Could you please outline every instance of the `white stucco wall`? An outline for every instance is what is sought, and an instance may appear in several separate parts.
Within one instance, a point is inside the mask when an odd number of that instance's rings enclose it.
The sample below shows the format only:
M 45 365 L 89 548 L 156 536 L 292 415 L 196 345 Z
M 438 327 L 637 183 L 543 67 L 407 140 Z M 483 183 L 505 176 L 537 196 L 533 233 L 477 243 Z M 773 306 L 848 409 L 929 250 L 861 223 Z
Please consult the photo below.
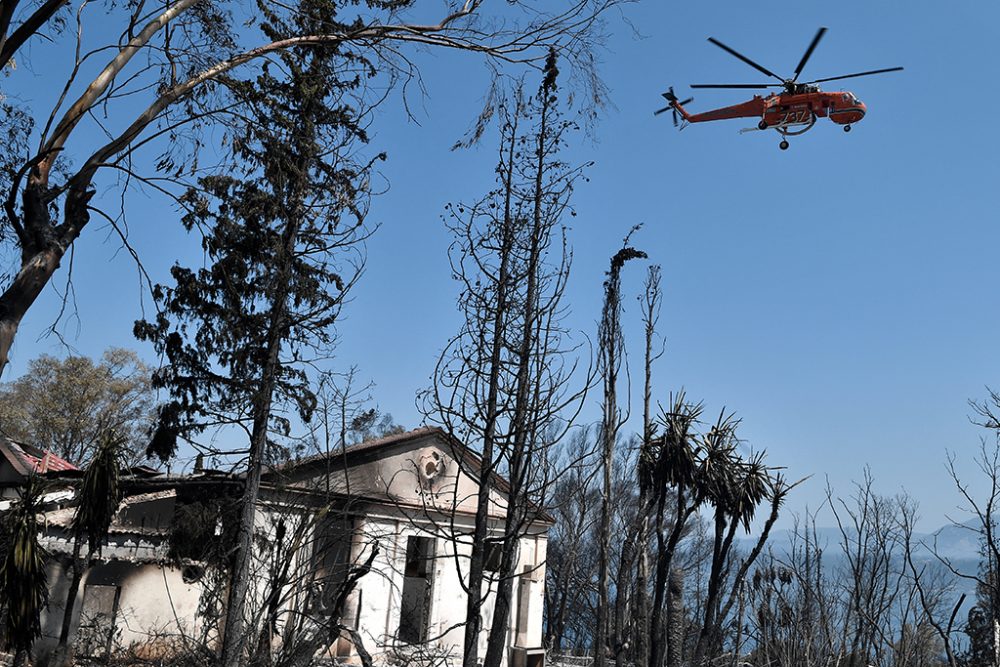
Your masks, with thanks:
M 185 583 L 180 568 L 155 564 L 137 564 L 124 561 L 113 561 L 92 567 L 83 575 L 74 607 L 71 637 L 78 636 L 81 620 L 81 613 L 87 606 L 87 596 L 93 586 L 120 587 L 114 648 L 143 646 L 150 657 L 155 659 L 157 652 L 167 649 L 172 638 L 180 635 L 196 636 L 201 629 L 197 613 L 202 587 L 197 583 Z M 33 648 L 37 658 L 47 656 L 56 648 L 64 616 L 70 574 L 57 562 L 50 564 L 50 605 L 42 617 L 43 635 Z
M 377 545 L 378 551 L 370 573 L 363 577 L 346 605 L 342 622 L 357 629 L 367 650 L 381 665 L 389 662 L 394 651 L 406 652 L 414 649 L 398 640 L 408 537 L 419 536 L 435 538 L 427 629 L 428 649 L 457 666 L 462 660 L 467 598 L 461 583 L 467 574 L 478 482 L 461 470 L 450 445 L 432 436 L 401 443 L 361 458 L 345 469 L 320 471 L 294 480 L 301 488 L 349 491 L 358 500 L 337 511 L 339 529 L 351 539 L 350 558 L 353 564 L 362 564 Z M 199 582 L 185 583 L 181 568 L 166 564 L 166 542 L 162 539 L 117 535 L 105 549 L 104 556 L 115 560 L 91 569 L 81 585 L 76 605 L 74 632 L 84 605 L 88 585 L 120 586 L 117 646 L 148 645 L 151 659 L 162 636 L 198 635 L 202 632 L 197 614 L 203 588 Z M 542 645 L 542 614 L 547 526 L 539 522 L 521 542 L 514 591 L 508 627 L 508 645 L 532 648 Z M 285 519 L 287 531 L 303 540 L 292 564 L 292 590 L 286 598 L 286 609 L 302 604 L 317 591 L 310 589 L 317 550 L 322 541 L 316 534 L 318 525 L 304 505 L 287 506 L 276 500 L 263 503 L 257 512 L 257 532 L 273 541 L 279 520 Z M 52 607 L 43 621 L 45 636 L 38 646 L 40 656 L 56 647 L 69 577 L 55 564 L 52 574 Z M 141 529 L 163 528 L 173 516 L 173 502 L 158 497 L 133 508 L 133 523 Z M 252 608 L 259 608 L 268 584 L 267 575 L 273 554 L 265 549 L 255 551 L 252 569 L 258 576 L 250 594 Z M 483 607 L 478 655 L 484 656 L 493 619 L 493 597 L 489 594 Z M 491 491 L 491 534 L 502 531 L 503 496 L 495 487 Z M 523 627 L 516 633 L 522 593 L 527 595 Z M 60 552 L 72 549 L 65 536 L 55 536 Z M 436 468 L 433 475 L 425 475 L 428 464 Z M 487 582 L 492 592 L 496 582 Z
M 408 651 L 410 647 L 396 639 L 400 621 L 401 596 L 403 588 L 407 537 L 423 536 L 436 538 L 428 636 L 432 640 L 427 648 L 439 655 L 449 655 L 453 665 L 462 660 L 467 597 L 461 582 L 466 576 L 471 545 L 468 540 L 449 539 L 441 534 L 442 524 L 421 524 L 402 514 L 398 517 L 386 516 L 368 516 L 358 522 L 357 543 L 366 545 L 366 550 L 355 555 L 367 554 L 368 545 L 378 542 L 380 552 L 373 565 L 373 572 L 362 579 L 352 597 L 354 605 L 360 599 L 359 629 L 365 641 L 365 649 L 381 662 L 386 662 L 394 650 Z M 531 571 L 514 582 L 514 598 L 508 624 L 509 646 L 538 647 L 542 645 L 542 618 L 544 599 L 544 566 L 546 538 L 543 534 L 521 539 L 518 572 Z M 479 641 L 479 655 L 485 655 L 489 630 L 492 624 L 494 599 L 491 593 L 482 608 L 483 623 Z M 520 634 L 514 633 L 521 602 L 521 578 L 528 580 L 526 626 Z M 472 531 L 471 520 L 459 521 L 456 526 L 460 532 Z M 488 591 L 493 592 L 496 582 L 488 582 Z

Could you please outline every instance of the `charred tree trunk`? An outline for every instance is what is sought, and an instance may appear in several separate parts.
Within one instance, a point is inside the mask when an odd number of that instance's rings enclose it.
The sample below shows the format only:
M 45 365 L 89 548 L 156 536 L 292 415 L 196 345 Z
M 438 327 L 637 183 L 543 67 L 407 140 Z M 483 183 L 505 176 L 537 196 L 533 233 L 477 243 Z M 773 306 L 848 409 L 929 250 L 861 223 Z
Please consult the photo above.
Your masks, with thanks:
M 660 266 L 649 266 L 644 292 L 643 317 L 645 339 L 644 354 L 643 436 L 640 452 L 638 468 L 639 486 L 637 526 L 636 536 L 638 559 L 634 599 L 635 603 L 634 635 L 636 643 L 634 663 L 643 667 L 648 667 L 650 654 L 649 598 L 648 594 L 649 570 L 649 540 L 650 488 L 652 481 L 654 427 L 651 408 L 652 398 L 652 367 L 654 360 L 662 354 L 654 354 L 653 343 L 662 293 L 660 289 Z
M 47 173 L 37 167 L 32 174 L 22 196 L 23 216 L 18 224 L 13 225 L 18 236 L 21 247 L 21 267 L 9 285 L 0 294 L 0 377 L 8 364 L 10 351 L 22 319 L 59 267 L 66 252 L 91 217 L 87 207 L 95 192 L 82 188 L 73 188 L 68 191 L 65 208 L 65 223 L 58 226 L 52 224 L 46 196 L 47 186 Z
M 527 283 L 524 294 L 515 393 L 514 413 L 512 419 L 513 442 L 509 455 L 509 484 L 501 557 L 500 578 L 496 592 L 493 616 L 483 667 L 500 667 L 507 644 L 509 619 L 518 559 L 518 542 L 527 517 L 527 502 L 525 486 L 530 443 L 536 434 L 535 423 L 536 415 L 532 414 L 532 380 L 530 373 L 534 355 L 546 353 L 537 349 L 539 338 L 537 323 L 539 300 L 539 277 L 545 220 L 543 220 L 543 177 L 546 164 L 546 147 L 548 140 L 548 118 L 556 81 L 555 56 L 553 52 L 546 63 L 545 78 L 540 92 L 541 102 L 541 116 L 537 139 L 533 210 L 527 264 Z
M 635 559 L 636 543 L 635 537 L 626 535 L 623 539 L 619 560 L 619 567 L 616 578 L 615 616 L 613 649 L 618 667 L 624 667 L 628 657 L 625 653 L 629 651 L 628 638 L 630 634 L 628 630 L 629 621 L 627 611 L 630 605 L 631 598 L 630 591 L 630 583 L 632 568 Z
M 54 663 L 58 666 L 68 667 L 73 664 L 73 656 L 69 646 L 69 641 L 73 615 L 80 584 L 85 568 L 85 563 L 81 556 L 82 546 L 82 535 L 77 535 L 75 540 L 71 563 L 71 578 L 65 606 L 59 640 L 56 651 Z
M 221 658 L 222 667 L 239 667 L 244 659 L 243 650 L 246 639 L 246 624 L 245 613 L 251 575 L 255 522 L 275 388 L 281 367 L 280 353 L 288 332 L 289 298 L 293 256 L 304 213 L 301 209 L 305 194 L 301 187 L 294 187 L 289 196 L 289 203 L 298 210 L 285 225 L 273 284 L 274 288 L 270 302 L 271 310 L 265 342 L 266 357 L 261 370 L 260 382 L 252 397 L 252 412 L 253 416 L 247 476 L 242 496 L 239 502 L 239 518 L 226 612 Z M 305 173 L 308 167 L 300 156 L 299 173 Z
M 506 148 L 507 156 L 504 172 L 504 213 L 495 310 L 493 315 L 489 373 L 481 458 L 480 483 L 477 490 L 476 511 L 469 565 L 469 578 L 467 587 L 466 622 L 464 633 L 463 667 L 479 667 L 479 640 L 482 628 L 481 610 L 485 597 L 482 592 L 488 531 L 490 494 L 492 489 L 489 479 L 495 467 L 495 441 L 498 417 L 498 398 L 505 323 L 509 315 L 508 298 L 511 287 L 510 266 L 513 249 L 513 230 L 514 222 L 512 213 L 514 152 L 517 141 L 517 115 L 514 114 Z
M 669 575 L 665 633 L 667 638 L 666 667 L 680 667 L 683 655 L 684 633 L 683 575 L 683 573 L 679 568 L 672 568 Z
M 594 644 L 595 656 L 595 667 L 605 667 L 608 648 L 608 617 L 609 607 L 608 596 L 611 510 L 611 474 L 615 443 L 620 425 L 620 417 L 617 399 L 617 376 L 621 360 L 622 338 L 620 326 L 621 300 L 620 276 L 624 263 L 632 259 L 647 257 L 645 253 L 628 246 L 626 237 L 626 245 L 613 256 L 605 287 L 605 296 L 600 327 L 601 367 L 603 374 L 604 398 L 601 435 L 602 443 L 602 494 L 599 551 L 597 625 Z
M 694 505 L 689 505 L 686 499 L 686 491 L 680 487 L 677 491 L 677 503 L 675 519 L 669 537 L 665 537 L 665 528 L 663 524 L 665 508 L 665 495 L 661 494 L 657 509 L 657 556 L 651 624 L 651 649 L 649 667 L 661 667 L 667 653 L 664 649 L 669 647 L 671 632 L 669 627 L 664 634 L 663 627 L 663 615 L 665 602 L 668 592 L 669 579 L 672 569 L 673 557 L 687 521 L 695 509 Z

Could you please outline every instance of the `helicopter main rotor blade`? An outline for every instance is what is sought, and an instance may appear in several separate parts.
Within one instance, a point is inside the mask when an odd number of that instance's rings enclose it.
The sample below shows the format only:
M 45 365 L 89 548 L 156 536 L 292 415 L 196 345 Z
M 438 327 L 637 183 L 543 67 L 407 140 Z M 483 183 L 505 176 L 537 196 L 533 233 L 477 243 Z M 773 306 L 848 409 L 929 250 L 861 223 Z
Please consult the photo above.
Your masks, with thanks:
M 831 81 L 844 79 L 864 76 L 904 70 L 904 67 L 895 67 L 869 71 L 845 75 L 819 79 L 807 83 L 811 84 Z
M 693 84 L 689 87 L 700 89 L 704 88 L 727 89 L 755 89 L 778 88 L 785 87 L 780 84 Z
M 798 77 L 818 44 L 826 32 L 827 28 L 821 27 L 816 34 L 799 63 L 794 73 L 793 81 L 797 81 Z
M 784 81 L 781 77 L 736 51 L 717 40 L 709 36 L 708 41 L 712 43 L 740 60 L 753 67 L 759 71 L 780 81 Z

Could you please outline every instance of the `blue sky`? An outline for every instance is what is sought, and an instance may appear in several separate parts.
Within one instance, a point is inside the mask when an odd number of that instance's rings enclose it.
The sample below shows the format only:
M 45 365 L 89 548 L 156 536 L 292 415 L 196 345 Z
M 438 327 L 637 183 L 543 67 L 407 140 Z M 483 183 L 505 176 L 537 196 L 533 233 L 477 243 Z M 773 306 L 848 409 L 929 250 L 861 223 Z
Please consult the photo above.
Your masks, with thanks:
M 656 371 L 658 397 L 683 387 L 715 413 L 725 405 L 743 418 L 742 436 L 793 477 L 814 476 L 789 503 L 794 508 L 821 502 L 825 475 L 840 493 L 870 465 L 881 491 L 892 494 L 904 487 L 921 501 L 926 527 L 938 526 L 956 503 L 943 472 L 946 449 L 969 461 L 980 439 L 966 403 L 999 379 L 997 296 L 998 131 L 993 117 L 1000 100 L 995 82 L 1000 9 L 995 3 L 866 2 L 778 4 L 722 2 L 679 4 L 646 0 L 624 10 L 636 31 L 610 16 L 601 72 L 613 98 L 591 139 L 582 138 L 572 157 L 596 162 L 576 197 L 570 237 L 575 254 L 567 323 L 581 338 L 597 327 L 604 267 L 632 224 L 644 224 L 634 242 L 663 267 L 666 302 L 661 321 L 668 348 Z M 408 427 L 420 424 L 414 393 L 427 385 L 436 357 L 458 323 L 446 257 L 449 239 L 440 218 L 446 202 L 475 199 L 493 185 L 493 143 L 462 151 L 449 150 L 475 117 L 487 88 L 487 71 L 473 56 L 450 54 L 418 54 L 427 94 L 410 96 L 417 123 L 405 118 L 397 97 L 375 117 L 372 147 L 390 154 L 383 172 L 390 189 L 373 204 L 371 219 L 382 227 L 369 246 L 368 268 L 342 323 L 338 365 L 355 364 L 377 384 L 377 403 Z M 819 25 L 830 29 L 802 76 L 816 78 L 899 65 L 906 71 L 842 82 L 868 104 L 868 116 L 848 135 L 825 119 L 781 152 L 775 132 L 738 134 L 753 122 L 735 121 L 696 125 L 676 133 L 667 116 L 653 117 L 667 84 L 683 96 L 691 82 L 764 82 L 763 76 L 705 41 L 712 35 L 779 73 L 791 73 Z M 80 320 L 63 323 L 65 338 L 78 351 L 97 356 L 108 345 L 130 345 L 151 359 L 151 352 L 130 338 L 143 294 L 134 267 L 107 230 L 95 224 L 77 245 L 73 271 Z M 196 241 L 185 237 L 169 204 L 152 194 L 133 193 L 128 197 L 131 237 L 155 279 L 163 280 L 173 259 L 197 260 Z M 55 316 L 59 297 L 50 289 L 22 325 L 8 379 L 20 374 L 32 356 L 66 352 L 57 339 L 39 337 Z M 635 365 L 640 358 L 637 305 L 644 268 L 630 264 L 626 277 L 626 321 Z M 692 112 L 728 105 L 748 97 L 740 91 L 696 91 Z M 31 64 L 37 73 L 58 65 L 57 54 L 37 48 Z M 25 100 L 50 93 L 20 77 L 14 93 Z M 583 416 L 597 420 L 599 399 L 595 394 Z

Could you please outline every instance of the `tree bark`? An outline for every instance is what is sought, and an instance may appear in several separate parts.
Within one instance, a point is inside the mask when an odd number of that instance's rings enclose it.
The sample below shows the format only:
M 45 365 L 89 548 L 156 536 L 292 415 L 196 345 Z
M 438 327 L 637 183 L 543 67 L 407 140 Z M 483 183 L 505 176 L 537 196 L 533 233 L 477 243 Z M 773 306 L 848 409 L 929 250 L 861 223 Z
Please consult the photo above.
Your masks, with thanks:
M 58 227 L 52 225 L 44 194 L 47 188 L 46 181 L 36 169 L 32 174 L 22 196 L 24 222 L 14 225 L 21 247 L 21 269 L 0 296 L 0 377 L 8 364 L 10 351 L 22 319 L 58 268 L 65 253 L 91 218 L 87 206 L 95 193 L 75 187 L 68 192 L 65 212 L 66 222 Z
M 683 572 L 678 568 L 671 568 L 668 585 L 668 593 L 666 621 L 667 650 L 666 663 L 667 667 L 680 667 L 683 654 L 684 632 L 683 597 Z
M 688 505 L 684 489 L 680 487 L 677 491 L 677 503 L 675 521 L 668 539 L 664 539 L 663 515 L 665 510 L 664 495 L 661 496 L 657 509 L 657 557 L 651 625 L 651 649 L 649 667 L 661 667 L 665 656 L 664 643 L 669 648 L 671 632 L 669 627 L 664 634 L 662 624 L 665 598 L 667 597 L 670 573 L 674 554 L 687 521 L 695 509 L 694 505 Z
M 649 515 L 651 474 L 649 469 L 652 465 L 652 448 L 654 433 L 651 405 L 652 401 L 652 365 L 654 360 L 653 343 L 661 298 L 660 283 L 660 266 L 654 265 L 649 268 L 645 288 L 643 319 L 645 339 L 644 354 L 643 431 L 638 469 L 640 478 L 639 483 L 637 534 L 638 563 L 636 577 L 634 634 L 636 642 L 634 663 L 643 667 L 649 667 L 650 643 L 648 582 L 649 578 Z
M 73 657 L 72 652 L 69 648 L 69 638 L 76 601 L 85 565 L 81 557 L 82 543 L 82 535 L 77 535 L 74 544 L 72 559 L 72 570 L 70 584 L 67 596 L 58 645 L 56 651 L 56 666 L 70 667 L 73 663 Z
M 615 620 L 614 624 L 613 651 L 618 667 L 625 667 L 626 657 L 628 632 L 627 611 L 630 599 L 629 590 L 629 585 L 636 545 L 635 536 L 623 536 L 618 570 L 616 578 Z

